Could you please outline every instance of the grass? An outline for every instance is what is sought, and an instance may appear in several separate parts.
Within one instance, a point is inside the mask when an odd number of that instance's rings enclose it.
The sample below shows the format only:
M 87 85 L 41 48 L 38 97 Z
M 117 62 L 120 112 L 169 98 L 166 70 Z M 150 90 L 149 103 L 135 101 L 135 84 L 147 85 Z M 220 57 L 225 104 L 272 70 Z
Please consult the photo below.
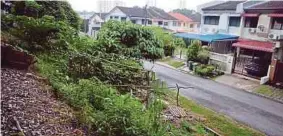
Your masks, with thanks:
M 185 65 L 184 62 L 175 60 L 169 57 L 167 57 L 161 60 L 160 61 L 165 63 L 175 68 L 177 68 L 181 67 Z
M 180 106 L 190 111 L 195 114 L 204 116 L 207 119 L 202 124 L 211 128 L 221 135 L 234 136 L 263 136 L 264 134 L 249 127 L 241 124 L 233 120 L 213 111 L 202 106 L 182 96 L 179 97 Z M 176 92 L 168 90 L 167 89 L 164 99 L 168 101 L 169 103 L 174 104 L 176 103 Z
M 263 85 L 259 86 L 259 87 L 255 89 L 255 92 L 259 94 L 273 98 L 282 99 L 283 97 L 283 90 L 278 88 L 273 87 L 266 85 Z
M 263 95 L 270 96 L 274 93 L 273 92 L 270 86 L 266 85 L 262 85 L 256 89 L 256 92 Z

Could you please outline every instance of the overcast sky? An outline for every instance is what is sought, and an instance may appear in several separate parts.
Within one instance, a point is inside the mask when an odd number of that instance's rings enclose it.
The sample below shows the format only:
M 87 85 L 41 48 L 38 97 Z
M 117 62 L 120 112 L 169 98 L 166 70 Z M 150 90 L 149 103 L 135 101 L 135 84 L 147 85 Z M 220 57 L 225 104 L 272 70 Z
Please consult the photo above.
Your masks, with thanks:
M 97 2 L 99 0 L 68 0 L 72 6 L 76 11 L 84 11 L 82 10 L 91 11 L 96 11 L 97 13 L 98 9 Z M 180 0 L 156 0 L 156 6 L 165 10 L 166 11 L 170 11 L 174 9 L 176 9 L 180 7 Z M 204 3 L 212 1 L 213 0 L 185 0 L 185 7 L 189 9 L 194 9 L 195 11 L 197 7 L 196 6 Z M 124 5 L 130 7 L 134 6 L 138 6 L 142 7 L 150 0 L 121 0 L 124 1 L 126 5 Z

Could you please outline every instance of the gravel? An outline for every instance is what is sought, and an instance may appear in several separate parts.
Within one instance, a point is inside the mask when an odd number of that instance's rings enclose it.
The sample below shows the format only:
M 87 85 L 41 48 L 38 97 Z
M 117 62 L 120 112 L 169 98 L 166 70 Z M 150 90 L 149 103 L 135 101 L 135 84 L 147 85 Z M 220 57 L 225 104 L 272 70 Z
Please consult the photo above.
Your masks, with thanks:
M 22 71 L 10 69 L 1 69 L 1 125 L 1 135 L 5 136 L 14 135 L 38 136 L 43 135 L 81 135 L 83 131 L 80 130 L 77 125 L 78 123 L 75 117 L 74 112 L 68 105 L 60 101 L 55 98 L 50 87 L 41 82 L 36 78 L 38 76 L 32 76 L 33 74 Z

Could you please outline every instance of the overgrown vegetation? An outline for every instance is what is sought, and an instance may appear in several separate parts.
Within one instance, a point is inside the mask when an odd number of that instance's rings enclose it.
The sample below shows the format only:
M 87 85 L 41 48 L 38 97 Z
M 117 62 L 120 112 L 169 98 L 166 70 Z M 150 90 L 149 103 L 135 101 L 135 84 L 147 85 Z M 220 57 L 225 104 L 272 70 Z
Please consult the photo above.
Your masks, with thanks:
M 202 47 L 200 41 L 193 41 L 193 43 L 188 47 L 187 56 L 188 61 L 193 61 L 199 63 L 201 63 L 195 67 L 195 71 L 194 72 L 198 75 L 202 76 L 203 77 L 215 77 L 221 75 L 225 74 L 224 73 L 218 70 L 217 70 L 215 66 L 211 65 L 208 64 L 209 58 L 209 48 L 207 47 Z
M 173 125 L 161 119 L 162 103 L 155 98 L 147 100 L 147 106 L 144 108 L 143 99 L 131 95 L 140 90 L 134 86 L 145 86 L 146 76 L 138 59 L 142 58 L 154 60 L 163 57 L 163 46 L 151 30 L 128 22 L 119 22 L 111 21 L 105 24 L 100 32 L 98 42 L 83 36 L 78 36 L 78 30 L 73 27 L 69 19 L 62 16 L 65 2 L 57 2 L 53 3 L 32 1 L 34 2 L 11 2 L 11 6 L 12 10 L 7 10 L 2 23 L 5 42 L 26 50 L 36 56 L 38 60 L 37 67 L 40 74 L 48 78 L 56 92 L 57 96 L 69 103 L 78 113 L 77 115 L 81 124 L 85 129 L 87 135 L 127 135 L 131 136 L 138 135 L 143 135 L 147 136 L 156 135 L 168 135 L 172 133 L 176 135 L 181 135 L 187 132 L 182 129 L 178 129 Z M 47 9 L 53 7 L 53 11 L 47 12 L 42 16 L 38 14 L 45 5 Z M 126 87 L 120 87 L 119 85 L 126 85 Z M 130 94 L 130 90 L 135 91 Z M 56 14 L 59 10 L 59 16 Z M 56 3 L 60 5 L 52 5 Z M 72 10 L 65 7 L 68 10 Z
M 153 59 L 151 60 L 162 58 L 163 55 L 164 57 L 163 45 L 160 41 L 154 34 L 151 30 L 145 28 L 139 25 L 133 24 L 129 22 L 123 22 L 115 21 L 111 20 L 113 21 L 109 21 L 105 24 L 103 26 L 98 36 L 99 46 L 102 50 L 103 51 L 107 53 L 113 53 L 122 55 L 128 57 L 151 59 Z
M 176 48 L 177 47 L 184 47 L 186 46 L 184 40 L 181 38 L 177 38 L 170 33 L 171 32 L 166 32 L 163 28 L 150 26 L 149 28 L 148 26 L 148 29 L 153 30 L 154 33 L 157 38 L 160 39 L 161 44 L 163 45 L 164 53 L 165 56 L 172 56 L 174 55 L 174 51 Z
M 78 35 L 79 21 L 76 14 L 67 2 L 63 1 L 38 1 L 8 2 L 8 5 L 1 1 L 2 6 L 5 14 L 1 20 L 3 42 L 9 43 L 25 50 L 37 57 L 37 70 L 40 74 L 48 79 L 58 97 L 64 100 L 76 110 L 81 125 L 85 130 L 86 135 L 151 136 L 176 135 L 189 135 L 193 133 L 186 128 L 190 127 L 185 123 L 179 128 L 168 122 L 162 120 L 161 113 L 164 107 L 163 103 L 158 100 L 159 96 L 158 89 L 154 88 L 149 89 L 148 81 L 149 77 L 142 68 L 140 58 L 155 60 L 161 58 L 164 54 L 164 48 L 167 44 L 166 38 L 162 40 L 151 29 L 132 24 L 128 22 L 122 22 L 110 21 L 106 23 L 100 31 L 98 41 L 96 41 L 87 37 Z M 134 95 L 146 90 L 146 92 L 151 91 L 152 96 L 145 99 Z M 182 41 L 176 39 L 167 46 L 175 45 L 182 46 Z M 197 134 L 203 134 L 204 129 L 199 125 Z M 141 87 L 148 87 L 145 89 Z

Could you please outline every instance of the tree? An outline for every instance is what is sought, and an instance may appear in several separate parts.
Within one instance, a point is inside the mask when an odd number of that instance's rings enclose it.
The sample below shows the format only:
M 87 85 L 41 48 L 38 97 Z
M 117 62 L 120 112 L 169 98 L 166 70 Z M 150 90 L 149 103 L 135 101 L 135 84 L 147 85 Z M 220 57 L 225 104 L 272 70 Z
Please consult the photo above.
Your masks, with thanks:
M 74 11 L 69 3 L 65 1 L 11 1 L 9 5 L 11 9 L 6 11 L 14 15 L 25 16 L 36 18 L 40 18 L 46 15 L 54 17 L 56 21 L 64 21 L 68 23 L 74 28 L 79 31 L 81 21 L 78 16 L 76 12 Z M 9 9 L 9 7 L 5 6 L 5 9 Z M 1 2 L 1 6 L 2 5 L 8 5 L 4 3 L 2 4 Z
M 129 57 L 140 58 L 144 58 L 153 60 L 158 59 L 162 57 L 164 52 L 163 50 L 163 46 L 159 39 L 155 36 L 152 30 L 146 28 L 139 25 L 133 24 L 130 22 L 108 21 L 108 22 L 104 24 L 102 28 L 100 30 L 98 37 L 99 45 L 100 49 L 106 52 L 107 53 L 113 53 L 123 55 Z
M 174 38 L 174 40 L 173 41 L 175 46 L 182 48 L 186 47 L 185 40 L 184 42 L 183 38 Z M 180 49 L 180 59 L 182 55 L 182 49 Z

